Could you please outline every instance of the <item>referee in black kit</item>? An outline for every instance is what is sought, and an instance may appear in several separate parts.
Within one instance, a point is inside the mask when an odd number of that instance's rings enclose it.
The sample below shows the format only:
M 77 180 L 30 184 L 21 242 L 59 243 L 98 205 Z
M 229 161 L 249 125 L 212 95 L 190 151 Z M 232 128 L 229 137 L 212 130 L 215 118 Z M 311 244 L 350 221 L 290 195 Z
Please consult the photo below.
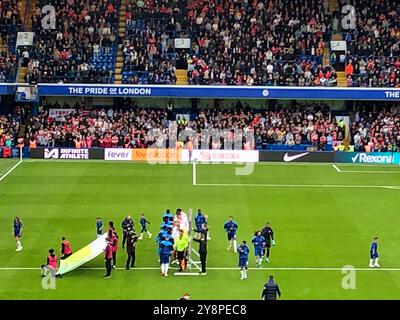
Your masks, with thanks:
M 207 248 L 207 242 L 206 233 L 201 233 L 200 238 L 201 239 L 197 239 L 193 238 L 192 240 L 198 242 L 199 244 L 199 251 L 198 251 L 200 256 L 201 266 L 202 269 L 200 273 L 202 275 L 206 275 L 206 266 Z
M 262 298 L 262 300 L 270 301 L 271 300 L 277 300 L 277 295 L 280 299 L 281 293 L 278 284 L 276 283 L 275 282 L 272 275 L 270 275 L 269 278 L 269 280 L 264 286 L 261 298 Z

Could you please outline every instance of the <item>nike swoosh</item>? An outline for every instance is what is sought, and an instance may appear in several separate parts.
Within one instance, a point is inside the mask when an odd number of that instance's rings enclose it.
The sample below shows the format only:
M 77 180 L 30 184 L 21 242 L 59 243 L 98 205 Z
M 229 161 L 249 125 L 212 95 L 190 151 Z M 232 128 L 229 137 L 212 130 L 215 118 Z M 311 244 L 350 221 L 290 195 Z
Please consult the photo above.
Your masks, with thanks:
M 353 157 L 351 157 L 351 158 L 353 162 L 354 164 L 359 156 L 359 153 L 358 153 Z
M 297 155 L 289 156 L 286 152 L 284 156 L 283 159 L 285 162 L 289 162 L 302 157 L 310 153 L 308 152 L 304 153 L 298 154 Z

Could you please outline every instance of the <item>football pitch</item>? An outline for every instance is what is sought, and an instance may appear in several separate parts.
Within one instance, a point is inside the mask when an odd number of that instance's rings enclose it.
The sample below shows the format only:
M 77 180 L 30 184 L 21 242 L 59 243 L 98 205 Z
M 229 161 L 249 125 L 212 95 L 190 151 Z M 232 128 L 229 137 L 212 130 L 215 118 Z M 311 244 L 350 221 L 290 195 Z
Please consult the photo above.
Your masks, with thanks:
M 251 175 L 235 175 L 238 165 L 196 164 L 196 184 L 192 180 L 193 168 L 190 164 L 153 165 L 145 163 L 90 161 L 61 161 L 25 160 L 6 176 L 17 160 L 0 160 L 0 299 L 150 299 L 175 300 L 188 291 L 194 299 L 260 299 L 263 285 L 271 273 L 282 290 L 282 299 L 400 299 L 400 257 L 398 247 L 400 243 L 400 166 L 394 166 L 335 164 L 257 163 Z M 154 235 L 152 239 L 145 237 L 137 244 L 135 269 L 125 270 L 126 253 L 120 246 L 117 267 L 110 279 L 104 279 L 104 260 L 100 256 L 57 280 L 55 289 L 43 290 L 39 266 L 45 263 L 48 249 L 55 248 L 58 255 L 62 236 L 66 236 L 75 252 L 96 238 L 95 216 L 101 216 L 105 224 L 110 220 L 114 221 L 121 239 L 121 222 L 128 213 L 134 218 L 136 232 L 140 231 L 138 224 L 139 214 L 143 212 L 151 223 L 150 230 Z M 161 277 L 157 257 L 157 247 L 154 236 L 158 233 L 162 214 L 169 207 L 173 212 L 180 207 L 186 212 L 192 207 L 194 214 L 200 207 L 208 218 L 211 239 L 208 243 L 208 272 L 206 276 L 174 276 L 171 269 L 169 277 Z M 226 250 L 227 243 L 223 225 L 229 215 L 233 215 L 238 225 L 238 242 L 251 240 L 255 230 L 262 228 L 268 220 L 275 232 L 276 245 L 271 252 L 271 263 L 264 263 L 261 269 L 256 268 L 252 244 L 250 253 L 248 279 L 241 282 L 237 255 Z M 12 234 L 12 220 L 17 214 L 24 222 L 23 250 L 15 253 L 15 241 Z M 375 235 L 379 237 L 380 269 L 368 269 L 370 243 Z M 355 270 L 355 288 L 346 290 L 342 287 L 344 266 L 353 266 Z

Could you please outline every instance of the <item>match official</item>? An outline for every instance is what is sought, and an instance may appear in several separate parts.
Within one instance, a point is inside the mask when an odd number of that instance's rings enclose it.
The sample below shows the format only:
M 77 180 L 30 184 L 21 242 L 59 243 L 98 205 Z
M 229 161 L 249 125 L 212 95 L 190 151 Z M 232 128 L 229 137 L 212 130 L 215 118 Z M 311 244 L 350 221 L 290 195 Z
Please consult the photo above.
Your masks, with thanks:
M 202 275 L 206 275 L 206 266 L 207 248 L 207 239 L 205 234 L 203 232 L 200 236 L 200 239 L 197 239 L 193 238 L 192 240 L 196 242 L 199 242 L 199 251 L 198 251 L 200 256 L 201 266 L 202 269 L 200 273 Z
M 134 224 L 133 220 L 130 215 L 129 215 L 125 217 L 121 224 L 123 235 L 122 246 L 123 250 L 127 239 L 128 232 L 132 230 L 134 230 Z
M 135 261 L 135 257 L 136 243 L 138 239 L 138 237 L 136 233 L 132 230 L 128 233 L 127 239 L 126 246 L 128 258 L 126 264 L 126 270 L 129 270 L 131 266 L 133 269 L 134 267 Z
M 281 293 L 278 284 L 273 280 L 273 276 L 271 274 L 269 277 L 269 280 L 264 286 L 261 298 L 264 300 L 268 301 L 273 300 L 277 300 L 277 295 L 280 299 Z

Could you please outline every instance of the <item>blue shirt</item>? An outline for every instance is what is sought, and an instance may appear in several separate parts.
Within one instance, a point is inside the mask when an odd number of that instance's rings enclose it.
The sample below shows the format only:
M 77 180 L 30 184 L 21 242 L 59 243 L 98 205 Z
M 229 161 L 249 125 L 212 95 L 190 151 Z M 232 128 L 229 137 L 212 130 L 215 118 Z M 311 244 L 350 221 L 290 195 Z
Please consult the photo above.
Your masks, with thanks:
M 229 231 L 234 234 L 237 231 L 238 227 L 237 223 L 234 221 L 228 221 L 224 224 L 224 228 L 227 233 Z
M 170 254 L 173 250 L 173 243 L 171 241 L 167 240 L 164 240 L 160 242 L 160 255 L 170 255 Z
M 22 223 L 19 223 L 14 221 L 14 232 L 16 233 L 20 233 L 20 232 L 22 228 Z
M 238 248 L 238 252 L 240 260 L 241 259 L 246 259 L 247 261 L 248 257 L 250 251 L 248 246 L 247 245 L 241 244 Z
M 100 235 L 102 234 L 103 224 L 104 223 L 100 220 L 96 222 L 96 224 L 97 234 Z
M 378 245 L 376 241 L 373 241 L 371 245 L 370 252 L 370 254 L 371 256 L 376 254 L 377 253 L 377 249 Z
M 170 213 L 165 213 L 163 216 L 163 220 L 165 217 L 169 217 L 168 218 L 169 221 L 173 221 L 173 217 L 174 218 L 172 214 Z
M 202 224 L 206 222 L 204 215 L 202 213 L 198 213 L 195 217 L 195 222 L 196 226 L 202 225 Z
M 262 236 L 254 236 L 252 240 L 253 245 L 254 243 L 254 248 L 257 249 L 262 249 L 263 247 L 265 242 L 265 238 Z
M 161 242 L 163 238 L 167 233 L 167 230 L 161 230 L 158 234 L 156 240 L 156 242 Z
M 140 224 L 144 227 L 147 225 L 145 224 L 150 222 L 148 221 L 143 217 L 141 217 L 140 220 Z

